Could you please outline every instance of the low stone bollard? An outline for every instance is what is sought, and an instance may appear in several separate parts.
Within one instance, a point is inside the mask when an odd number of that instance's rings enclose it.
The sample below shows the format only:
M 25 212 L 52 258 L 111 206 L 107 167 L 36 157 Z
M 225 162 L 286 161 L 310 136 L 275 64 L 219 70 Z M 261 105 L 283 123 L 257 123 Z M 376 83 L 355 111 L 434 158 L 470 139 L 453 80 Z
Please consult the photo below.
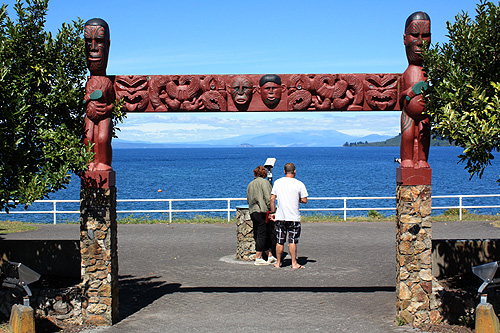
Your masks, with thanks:
M 236 206 L 236 225 L 237 241 L 237 245 L 236 260 L 251 261 L 255 260 L 255 243 L 253 231 L 253 223 L 250 217 L 248 205 Z

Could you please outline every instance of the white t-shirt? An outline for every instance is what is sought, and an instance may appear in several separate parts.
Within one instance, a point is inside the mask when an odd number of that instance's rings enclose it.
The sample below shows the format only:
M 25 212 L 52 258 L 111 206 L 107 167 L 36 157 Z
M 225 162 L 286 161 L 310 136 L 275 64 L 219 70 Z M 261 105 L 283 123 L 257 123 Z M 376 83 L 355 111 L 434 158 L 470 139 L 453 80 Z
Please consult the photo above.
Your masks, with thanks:
M 271 194 L 276 195 L 278 201 L 276 215 L 276 220 L 293 221 L 300 221 L 299 200 L 308 196 L 308 193 L 304 184 L 300 181 L 294 178 L 288 177 L 283 177 L 275 181 Z

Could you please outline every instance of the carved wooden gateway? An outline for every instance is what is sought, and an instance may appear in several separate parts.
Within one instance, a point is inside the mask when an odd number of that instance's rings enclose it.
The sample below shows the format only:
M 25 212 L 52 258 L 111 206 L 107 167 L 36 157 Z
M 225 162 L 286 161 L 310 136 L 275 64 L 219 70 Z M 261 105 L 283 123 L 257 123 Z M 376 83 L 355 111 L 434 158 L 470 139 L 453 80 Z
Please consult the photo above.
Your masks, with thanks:
M 85 100 L 87 104 L 85 143 L 93 146 L 95 159 L 89 166 L 89 170 L 82 178 L 81 215 L 82 268 L 84 297 L 88 302 L 85 320 L 108 326 L 117 320 L 118 263 L 116 249 L 116 190 L 112 166 L 111 135 L 113 128 L 111 116 L 114 102 L 121 101 L 125 112 L 203 112 L 372 111 L 402 111 L 401 124 L 401 163 L 397 173 L 397 217 L 398 271 L 397 276 L 398 318 L 408 322 L 426 322 L 440 320 L 436 302 L 432 302 L 433 290 L 430 256 L 430 216 L 431 170 L 428 163 L 430 128 L 421 93 L 427 87 L 426 76 L 422 68 L 421 49 L 424 41 L 430 41 L 430 19 L 423 11 L 409 16 L 405 26 L 404 39 L 409 66 L 404 73 L 358 74 L 259 74 L 213 75 L 106 75 L 110 38 L 109 27 L 103 19 L 90 19 L 85 26 L 85 37 L 87 64 L 91 75 L 87 82 Z
M 157 75 L 147 76 L 135 75 L 127 76 L 123 75 L 108 77 L 114 82 L 113 86 L 117 100 L 124 98 L 126 112 L 166 112 L 261 111 L 387 111 L 399 109 L 399 84 L 400 74 L 275 74 L 259 75 L 252 74 L 248 75 Z

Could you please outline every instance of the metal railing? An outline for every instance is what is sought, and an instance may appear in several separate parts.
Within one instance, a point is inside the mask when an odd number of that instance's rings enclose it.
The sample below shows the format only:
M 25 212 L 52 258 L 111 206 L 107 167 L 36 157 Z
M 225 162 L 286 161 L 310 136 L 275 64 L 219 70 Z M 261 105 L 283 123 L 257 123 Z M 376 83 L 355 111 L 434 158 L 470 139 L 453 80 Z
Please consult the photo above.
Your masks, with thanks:
M 135 209 L 117 210 L 117 214 L 152 213 L 168 213 L 169 217 L 169 222 L 172 222 L 174 213 L 219 212 L 223 212 L 227 213 L 227 221 L 229 222 L 231 217 L 231 213 L 236 211 L 236 207 L 232 208 L 232 204 L 236 202 L 242 202 L 246 203 L 246 198 L 200 198 L 198 199 L 118 199 L 117 203 L 132 203 L 136 203 L 168 202 L 168 209 Z M 301 211 L 308 212 L 343 212 L 344 220 L 347 220 L 347 212 L 352 211 L 385 211 L 396 210 L 396 206 L 374 207 L 349 207 L 347 202 L 356 201 L 381 200 L 395 200 L 395 196 L 388 196 L 384 197 L 311 197 L 307 200 L 314 201 L 342 201 L 343 207 L 309 208 L 302 208 Z M 496 205 L 463 205 L 463 198 L 500 198 L 500 194 L 491 194 L 487 195 L 448 195 L 432 196 L 432 199 L 458 199 L 458 205 L 444 206 L 433 206 L 432 210 L 459 209 L 459 220 L 462 220 L 463 212 L 464 209 L 489 209 L 500 208 L 500 204 Z M 11 210 L 8 214 L 51 214 L 53 217 L 53 224 L 57 224 L 57 215 L 64 214 L 80 214 L 79 210 L 75 211 L 71 210 L 57 210 L 57 203 L 79 203 L 79 200 L 38 200 L 34 203 L 39 203 L 52 204 L 52 210 Z M 179 202 L 226 202 L 225 208 L 203 209 L 174 209 L 173 204 Z M 1 210 L 0 214 L 7 214 Z
M 433 206 L 432 208 L 433 210 L 444 209 L 459 209 L 459 220 L 462 220 L 462 216 L 464 208 L 465 209 L 490 208 L 500 208 L 500 206 L 498 205 L 475 206 L 464 206 L 463 203 L 463 198 L 481 198 L 496 197 L 500 198 L 500 194 L 492 194 L 488 195 L 450 195 L 432 196 L 433 199 L 448 198 L 458 198 L 459 200 L 459 205 L 454 207 L 445 207 Z

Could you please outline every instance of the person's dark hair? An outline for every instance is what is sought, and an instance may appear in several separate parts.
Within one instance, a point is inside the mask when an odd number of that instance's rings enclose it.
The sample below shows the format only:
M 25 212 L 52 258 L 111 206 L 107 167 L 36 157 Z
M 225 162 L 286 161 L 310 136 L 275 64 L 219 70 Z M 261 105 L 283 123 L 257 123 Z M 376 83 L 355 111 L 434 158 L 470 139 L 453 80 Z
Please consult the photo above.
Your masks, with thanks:
M 259 86 L 261 87 L 265 84 L 269 82 L 273 82 L 279 85 L 283 84 L 282 83 L 281 79 L 278 75 L 274 74 L 267 74 L 263 76 L 262 76 L 259 82 Z
M 286 163 L 284 167 L 284 170 L 286 174 L 292 174 L 295 170 L 295 165 L 292 163 Z
M 261 165 L 260 165 L 255 169 L 253 170 L 254 176 L 255 177 L 259 177 L 266 178 L 267 176 L 267 170 Z
M 85 26 L 102 26 L 105 30 L 106 36 L 109 40 L 110 37 L 110 34 L 109 27 L 107 23 L 107 22 L 102 19 L 98 18 L 94 18 L 89 20 L 85 23 Z
M 405 32 L 406 30 L 412 21 L 417 20 L 429 20 L 430 22 L 430 18 L 427 13 L 423 12 L 424 11 L 420 11 L 412 14 L 407 18 L 405 25 Z

